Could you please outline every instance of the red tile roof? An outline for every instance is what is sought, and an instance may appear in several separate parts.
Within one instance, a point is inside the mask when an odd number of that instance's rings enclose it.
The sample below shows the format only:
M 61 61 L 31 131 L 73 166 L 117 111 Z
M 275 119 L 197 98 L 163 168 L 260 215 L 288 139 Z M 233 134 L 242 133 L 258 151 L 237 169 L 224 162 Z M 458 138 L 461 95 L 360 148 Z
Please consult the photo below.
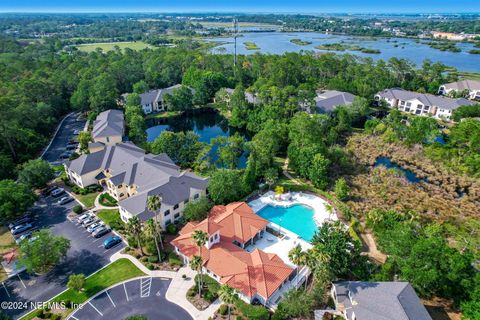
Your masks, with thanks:
M 248 205 L 243 203 L 233 203 L 226 206 L 217 206 L 212 209 L 208 218 L 199 223 L 188 223 L 179 233 L 181 234 L 171 242 L 183 254 L 190 258 L 198 253 L 198 248 L 192 238 L 193 231 L 199 228 L 203 228 L 207 225 L 218 227 L 220 234 L 220 242 L 214 245 L 210 249 L 202 248 L 201 254 L 205 267 L 219 277 L 221 283 L 225 283 L 239 290 L 249 297 L 253 297 L 256 293 L 263 297 L 268 299 L 289 276 L 294 270 L 284 263 L 278 255 L 266 253 L 258 249 L 250 253 L 232 243 L 233 239 L 244 243 L 253 237 L 268 224 L 266 220 L 256 215 Z

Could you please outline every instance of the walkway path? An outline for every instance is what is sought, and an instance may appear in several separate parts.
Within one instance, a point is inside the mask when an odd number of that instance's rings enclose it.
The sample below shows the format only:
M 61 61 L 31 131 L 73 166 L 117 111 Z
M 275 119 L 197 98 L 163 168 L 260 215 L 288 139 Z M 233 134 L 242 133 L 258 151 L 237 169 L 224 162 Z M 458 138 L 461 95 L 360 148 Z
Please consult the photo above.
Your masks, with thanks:
M 118 209 L 118 206 L 105 206 L 101 204 L 100 205 L 99 199 L 101 194 L 103 194 L 103 192 L 102 192 L 95 198 L 93 211 L 97 212 L 98 211 L 106 209 L 109 210 L 113 210 Z
M 285 160 L 283 167 L 282 166 L 283 173 L 287 178 L 291 180 L 294 184 L 299 185 L 301 184 L 301 182 L 294 178 L 288 171 L 288 167 L 289 161 L 288 156 Z
M 385 263 L 387 256 L 377 249 L 377 247 L 374 239 L 372 234 L 370 233 L 363 233 L 359 235 L 362 239 L 366 247 L 367 247 L 367 251 L 361 253 L 367 255 L 374 260 L 380 263 Z
M 117 252 L 110 259 L 112 262 L 122 258 L 126 258 L 136 265 L 141 271 L 148 275 L 155 277 L 162 277 L 171 278 L 172 281 L 167 291 L 166 296 L 167 300 L 168 300 L 179 305 L 186 310 L 194 319 L 203 320 L 207 320 L 211 317 L 221 304 L 221 301 L 217 299 L 206 309 L 202 311 L 199 310 L 195 307 L 187 300 L 186 295 L 187 291 L 194 285 L 194 278 L 197 273 L 187 266 L 182 267 L 178 272 L 155 270 L 153 271 L 148 269 L 140 262 L 130 255 Z M 184 273 L 188 277 L 185 279 L 181 278 Z

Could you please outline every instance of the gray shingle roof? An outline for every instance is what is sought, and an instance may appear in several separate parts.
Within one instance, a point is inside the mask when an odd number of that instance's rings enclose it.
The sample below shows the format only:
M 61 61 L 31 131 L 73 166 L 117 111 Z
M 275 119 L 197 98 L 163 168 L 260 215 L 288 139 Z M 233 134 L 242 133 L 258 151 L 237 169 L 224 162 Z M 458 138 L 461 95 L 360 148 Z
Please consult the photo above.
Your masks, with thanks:
M 468 80 L 463 80 L 455 82 L 449 83 L 442 85 L 447 89 L 451 89 L 460 91 L 467 90 L 471 91 L 480 90 L 480 80 L 470 80 L 466 79 Z
M 92 136 L 94 139 L 99 137 L 114 136 L 123 136 L 124 130 L 124 118 L 122 110 L 115 110 L 111 109 L 103 112 L 99 114 L 93 124 Z
M 340 105 L 348 105 L 352 104 L 356 96 L 348 92 L 344 92 L 333 90 L 327 90 L 317 94 L 315 98 L 316 104 L 316 111 L 319 113 L 328 113 L 333 112 L 336 107 Z
M 334 284 L 337 295 L 337 302 L 343 304 L 350 319 L 353 312 L 358 320 L 432 320 L 430 316 L 421 302 L 411 285 L 407 282 L 371 282 L 351 281 L 335 282 Z M 350 292 L 351 299 L 348 297 Z
M 452 110 L 457 108 L 463 105 L 471 105 L 474 103 L 471 101 L 463 98 L 457 99 L 446 98 L 446 97 L 409 91 L 398 88 L 391 89 L 387 89 L 376 94 L 383 98 L 390 99 L 408 100 L 417 99 L 425 105 L 439 107 L 439 108 Z
M 166 88 L 160 89 L 156 89 L 143 93 L 139 95 L 141 100 L 141 105 L 145 105 L 152 104 L 156 102 L 162 101 L 165 94 L 172 94 L 174 90 L 175 90 L 182 87 L 182 85 L 181 84 L 177 84 Z M 194 89 L 191 89 L 192 93 L 194 93 Z
M 125 142 L 112 146 L 107 146 L 103 150 L 90 154 L 85 154 L 74 160 L 67 163 L 67 167 L 81 175 L 90 172 L 97 170 L 107 170 L 111 176 L 110 181 L 116 185 L 124 184 L 131 185 L 136 185 L 138 193 L 120 202 L 120 205 L 135 215 L 141 215 L 140 219 L 146 220 L 152 213 L 146 212 L 146 202 L 149 195 L 153 195 L 162 194 L 164 204 L 174 205 L 190 197 L 190 188 L 194 188 L 202 190 L 206 188 L 208 183 L 208 179 L 203 179 L 190 172 L 181 172 L 178 166 L 165 154 L 154 155 L 150 154 L 145 154 L 144 150 L 136 146 L 130 142 Z

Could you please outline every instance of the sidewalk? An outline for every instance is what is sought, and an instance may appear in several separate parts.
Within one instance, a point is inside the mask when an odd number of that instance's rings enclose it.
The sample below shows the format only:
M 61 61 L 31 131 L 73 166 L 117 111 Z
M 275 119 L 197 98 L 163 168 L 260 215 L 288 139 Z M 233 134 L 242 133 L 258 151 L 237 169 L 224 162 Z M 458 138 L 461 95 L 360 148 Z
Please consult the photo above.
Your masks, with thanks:
M 112 262 L 122 258 L 126 258 L 136 265 L 141 271 L 150 276 L 155 277 L 163 277 L 172 279 L 171 283 L 167 291 L 166 296 L 167 300 L 179 305 L 187 311 L 194 319 L 203 320 L 208 320 L 210 316 L 211 318 L 222 302 L 218 299 L 211 304 L 208 308 L 202 311 L 199 310 L 195 307 L 187 300 L 186 296 L 187 290 L 194 285 L 194 278 L 197 273 L 187 266 L 182 267 L 178 272 L 156 270 L 152 271 L 148 269 L 136 259 L 130 255 L 117 252 L 110 259 Z M 184 273 L 187 277 L 187 279 L 181 278 Z
M 99 194 L 95 199 L 94 204 L 94 208 L 92 208 L 92 211 L 96 211 L 95 212 L 106 209 L 107 210 L 113 210 L 118 209 L 118 205 L 116 206 L 110 207 L 112 206 L 105 206 L 100 204 L 99 199 L 101 194 L 107 192 L 105 191 L 104 191 L 100 193 Z

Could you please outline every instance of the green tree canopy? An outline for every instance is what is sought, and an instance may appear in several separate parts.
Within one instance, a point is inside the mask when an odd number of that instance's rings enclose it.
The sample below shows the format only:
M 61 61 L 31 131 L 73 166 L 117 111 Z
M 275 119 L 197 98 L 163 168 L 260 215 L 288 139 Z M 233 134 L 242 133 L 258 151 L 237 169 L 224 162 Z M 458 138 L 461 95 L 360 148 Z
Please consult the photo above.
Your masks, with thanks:
M 24 184 L 15 182 L 11 180 L 0 180 L 0 221 L 3 223 L 13 220 L 24 214 L 28 208 L 29 208 L 33 205 L 37 198 L 35 194 L 31 191 L 29 187 Z

